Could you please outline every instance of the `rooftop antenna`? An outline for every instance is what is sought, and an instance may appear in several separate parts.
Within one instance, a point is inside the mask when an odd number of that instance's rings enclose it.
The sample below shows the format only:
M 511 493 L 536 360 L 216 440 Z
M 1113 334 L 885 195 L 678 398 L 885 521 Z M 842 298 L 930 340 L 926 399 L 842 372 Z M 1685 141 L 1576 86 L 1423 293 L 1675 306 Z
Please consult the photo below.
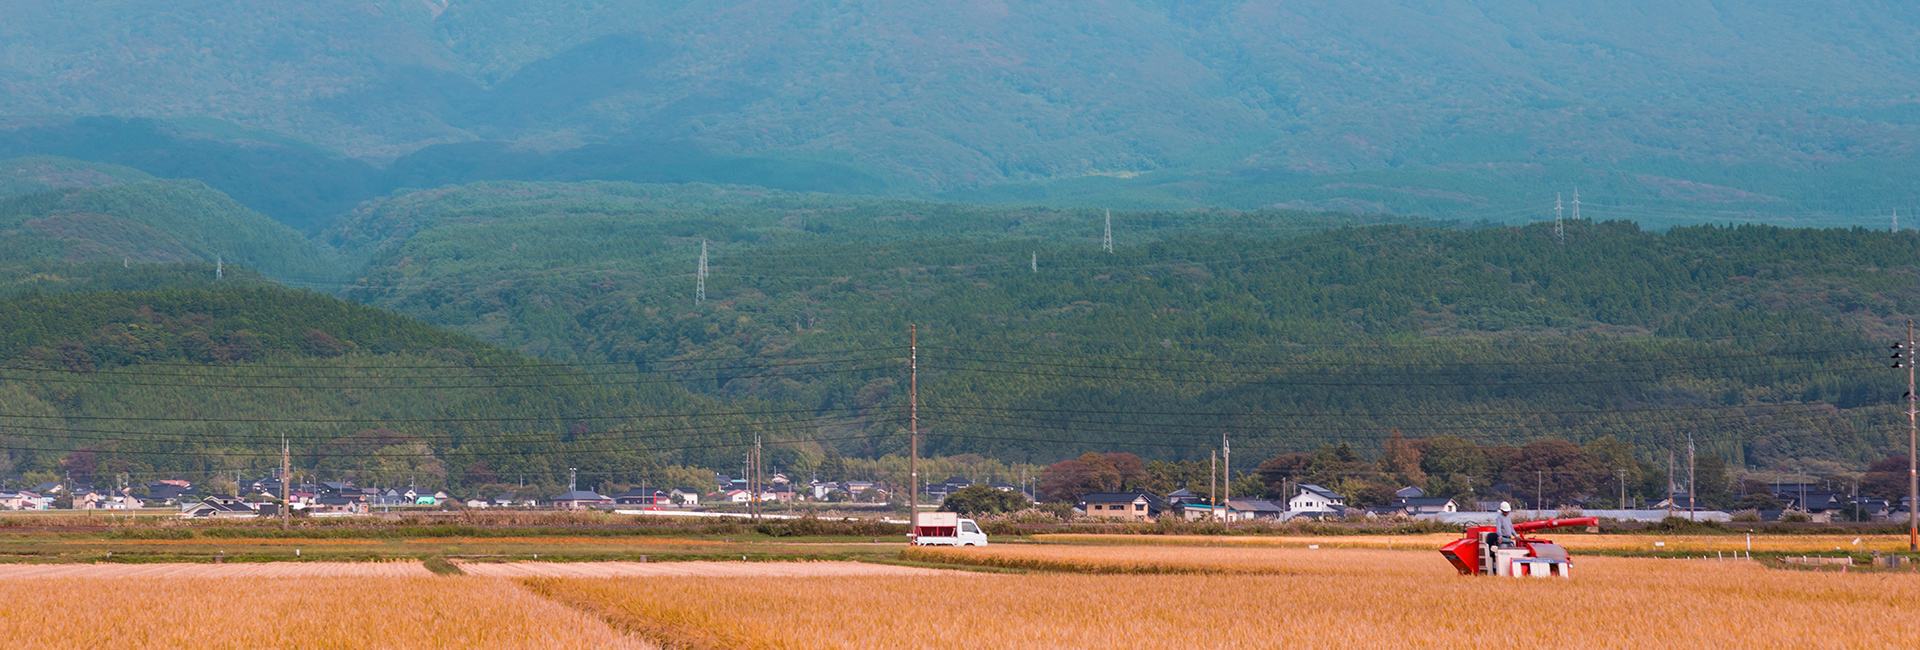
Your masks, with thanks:
M 1554 232 L 1559 245 L 1564 248 L 1564 231 L 1562 215 L 1563 207 L 1560 193 L 1556 193 L 1556 202 L 1555 211 L 1556 215 Z
M 1111 228 L 1111 209 L 1106 209 L 1104 238 L 1103 245 L 1103 251 L 1109 253 L 1113 253 L 1113 244 Z
M 703 238 L 701 251 L 697 271 L 696 305 L 702 304 L 706 296 L 705 283 L 708 273 L 708 263 L 707 242 Z

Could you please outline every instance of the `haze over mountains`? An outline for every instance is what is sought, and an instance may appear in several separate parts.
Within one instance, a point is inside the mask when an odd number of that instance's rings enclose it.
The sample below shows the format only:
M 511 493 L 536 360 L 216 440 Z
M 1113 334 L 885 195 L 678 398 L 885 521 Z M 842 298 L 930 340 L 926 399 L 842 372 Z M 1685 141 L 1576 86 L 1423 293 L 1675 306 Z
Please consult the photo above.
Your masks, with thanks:
M 1309 451 L 1339 441 L 1371 454 L 1391 434 L 1517 446 L 1546 437 L 1618 446 L 1650 468 L 1687 435 L 1738 467 L 1845 471 L 1882 457 L 1905 438 L 1880 349 L 1920 307 L 1920 236 L 1885 230 L 1893 209 L 1920 206 L 1920 66 L 1915 9 L 1895 4 L 1408 2 L 657 2 L 79 3 L 21 0 L 0 19 L 0 307 L 6 307 L 0 397 L 31 410 L 0 411 L 0 434 L 45 443 L 22 462 L 47 472 L 80 451 L 168 472 L 261 467 L 277 440 L 261 422 L 149 423 L 127 435 L 79 425 L 96 418 L 291 413 L 309 461 L 478 486 L 520 470 L 556 486 L 575 465 L 609 478 L 664 465 L 726 466 L 760 432 L 784 467 L 901 453 L 905 327 L 919 324 L 926 452 L 1045 463 L 1095 449 L 1190 461 L 1208 455 L 1225 430 L 1249 453 Z M 359 452 L 384 448 L 425 463 L 370 467 Z M 1546 223 L 1557 193 L 1570 201 L 1563 229 Z
M 1129 2 L 841 2 L 782 0 L 651 2 L 405 0 L 316 4 L 12 2 L 0 33 L 0 114 L 215 118 L 312 142 L 392 172 L 335 183 L 369 198 L 388 189 L 480 180 L 703 180 L 858 193 L 908 193 L 974 200 L 1161 207 L 1287 207 L 1409 212 L 1498 221 L 1541 217 L 1553 194 L 1581 186 L 1594 210 L 1618 205 L 1611 217 L 1743 217 L 1790 223 L 1879 222 L 1891 208 L 1910 206 L 1920 107 L 1920 16 L 1900 3 L 1790 4 L 1751 2 L 1566 3 L 1133 1 Z M 16 155 L 71 154 L 18 144 L 61 123 L 13 119 L 0 147 Z M 255 144 L 273 138 L 197 125 L 186 130 Z

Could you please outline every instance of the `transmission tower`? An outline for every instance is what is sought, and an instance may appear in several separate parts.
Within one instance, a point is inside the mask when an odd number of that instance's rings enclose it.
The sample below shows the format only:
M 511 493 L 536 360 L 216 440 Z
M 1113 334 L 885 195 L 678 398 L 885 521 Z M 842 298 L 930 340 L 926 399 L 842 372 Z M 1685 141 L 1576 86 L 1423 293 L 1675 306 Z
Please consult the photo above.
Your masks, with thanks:
M 224 278 L 224 265 L 222 256 L 216 256 L 216 280 Z
M 1572 202 L 1572 218 L 1577 221 L 1581 219 L 1580 210 L 1581 203 L 1578 189 L 1576 185 Z
M 1564 248 L 1564 230 L 1562 214 L 1563 210 L 1561 195 L 1557 192 L 1555 211 L 1556 215 L 1554 232 L 1559 245 Z
M 1037 252 L 1030 252 L 1030 268 L 1033 273 L 1037 273 Z
M 706 296 L 706 292 L 705 285 L 708 274 L 708 261 L 707 242 L 703 240 L 696 276 L 696 305 L 702 304 Z
M 1104 252 L 1111 253 L 1114 251 L 1111 228 L 1111 209 L 1106 210 L 1103 248 Z

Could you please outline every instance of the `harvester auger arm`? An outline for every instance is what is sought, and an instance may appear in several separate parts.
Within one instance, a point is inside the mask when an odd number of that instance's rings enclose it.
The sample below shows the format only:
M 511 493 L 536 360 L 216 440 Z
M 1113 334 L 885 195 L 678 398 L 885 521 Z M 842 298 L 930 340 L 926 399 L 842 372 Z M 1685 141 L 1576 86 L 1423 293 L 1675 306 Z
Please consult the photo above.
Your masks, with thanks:
M 1581 517 L 1579 518 L 1538 520 L 1515 524 L 1514 528 L 1517 533 L 1524 533 L 1561 527 L 1582 526 L 1598 526 L 1598 517 Z

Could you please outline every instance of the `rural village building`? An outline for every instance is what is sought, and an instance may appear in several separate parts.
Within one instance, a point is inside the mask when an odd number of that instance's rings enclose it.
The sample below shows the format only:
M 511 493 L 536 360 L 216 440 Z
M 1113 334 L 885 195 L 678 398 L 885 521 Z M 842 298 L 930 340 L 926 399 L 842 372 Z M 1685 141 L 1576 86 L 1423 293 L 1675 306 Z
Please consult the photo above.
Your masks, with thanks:
M 1288 510 L 1294 512 L 1319 513 L 1327 513 L 1336 512 L 1336 506 L 1345 507 L 1345 497 L 1317 485 L 1305 484 L 1299 484 L 1297 494 L 1288 500 Z
M 1092 493 L 1080 497 L 1076 507 L 1087 516 L 1114 518 L 1138 521 L 1148 521 L 1160 515 L 1165 509 L 1164 502 L 1156 496 L 1143 490 L 1137 490 L 1132 492 L 1112 493 Z

